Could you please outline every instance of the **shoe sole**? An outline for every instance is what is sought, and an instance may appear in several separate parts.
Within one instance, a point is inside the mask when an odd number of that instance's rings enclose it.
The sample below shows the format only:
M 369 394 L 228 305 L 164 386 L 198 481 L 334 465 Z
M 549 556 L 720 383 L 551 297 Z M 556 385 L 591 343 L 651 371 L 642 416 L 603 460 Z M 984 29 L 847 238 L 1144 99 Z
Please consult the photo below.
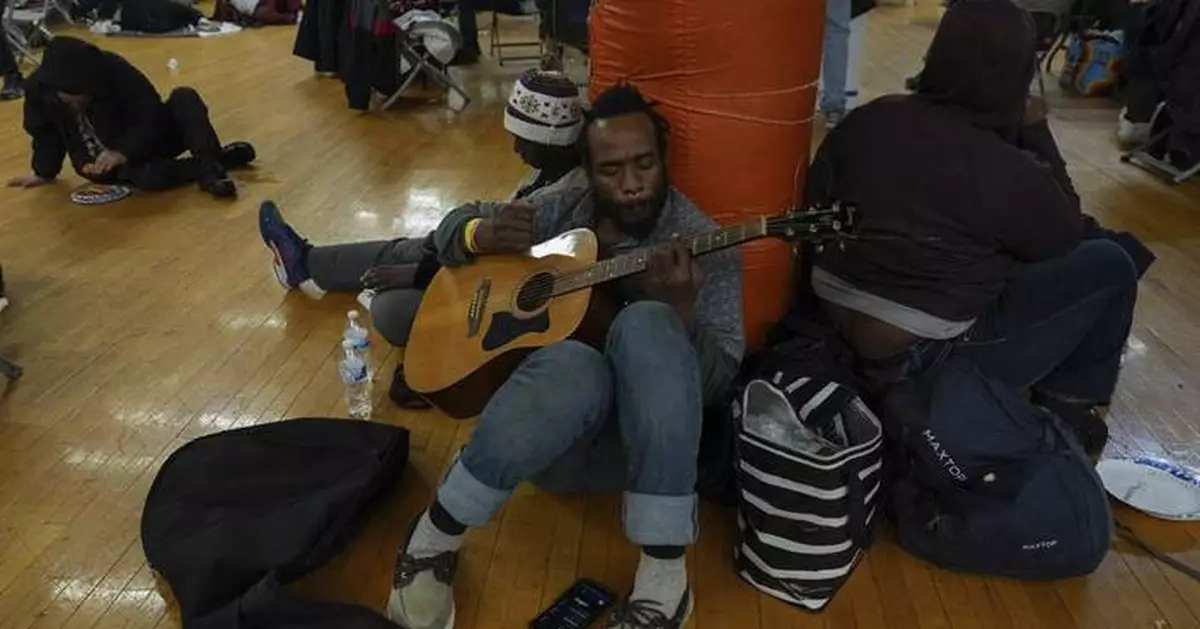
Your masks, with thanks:
M 392 594 L 390 593 L 387 607 L 385 610 L 385 617 L 394 624 L 405 629 L 410 629 L 408 625 L 403 624 L 400 620 L 393 617 L 390 608 L 391 598 Z M 440 627 L 433 627 L 429 629 L 453 629 L 456 622 L 456 605 L 452 607 L 451 612 L 445 624 Z
M 682 628 L 687 626 L 691 618 L 694 607 L 694 596 L 689 587 L 686 610 L 683 618 L 679 626 Z

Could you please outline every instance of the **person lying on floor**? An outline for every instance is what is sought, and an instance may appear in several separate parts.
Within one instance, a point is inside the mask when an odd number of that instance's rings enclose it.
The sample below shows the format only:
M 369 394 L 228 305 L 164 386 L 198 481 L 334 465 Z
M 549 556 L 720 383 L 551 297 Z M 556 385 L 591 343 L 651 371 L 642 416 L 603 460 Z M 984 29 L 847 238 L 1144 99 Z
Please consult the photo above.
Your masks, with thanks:
M 222 147 L 210 122 L 207 107 L 196 90 L 184 87 L 174 89 L 165 102 L 145 75 L 121 56 L 72 37 L 56 37 L 47 45 L 41 66 L 27 79 L 23 126 L 32 139 L 32 174 L 11 179 L 8 186 L 29 188 L 49 184 L 59 175 L 64 157 L 69 157 L 78 174 L 96 183 L 129 185 L 142 190 L 165 190 L 195 181 L 201 189 L 219 198 L 236 197 L 236 189 L 226 170 L 249 165 L 255 158 L 255 151 L 249 143 L 238 142 Z M 178 157 L 187 150 L 189 157 Z
M 303 0 L 216 0 L 212 16 L 212 20 L 234 23 L 245 26 L 282 25 L 295 24 L 303 7 Z
M 320 298 L 327 291 L 358 293 L 366 288 L 377 292 L 370 304 L 371 317 L 377 330 L 392 346 L 405 347 L 424 289 L 440 267 L 432 233 L 423 238 L 404 237 L 388 241 L 374 241 L 313 247 L 285 221 L 275 204 L 267 202 L 260 209 L 259 229 L 264 242 L 272 251 L 276 276 L 286 289 L 299 288 L 311 297 Z M 574 146 L 582 121 L 581 104 L 577 87 L 561 73 L 529 70 L 515 84 L 505 111 L 505 127 L 514 138 L 514 151 L 531 170 L 514 191 L 512 199 L 525 199 L 542 190 L 586 186 L 586 178 L 579 166 L 579 155 Z M 401 408 L 424 408 L 429 406 L 405 384 L 402 365 L 397 366 L 388 396 Z
M 532 481 L 548 491 L 624 491 L 624 523 L 627 536 L 643 549 L 630 598 L 617 606 L 606 626 L 624 629 L 674 629 L 682 626 L 692 607 L 683 550 L 697 538 L 695 486 L 702 403 L 718 398 L 730 385 L 743 355 L 741 263 L 736 249 L 694 260 L 676 236 L 702 233 L 716 225 L 668 182 L 666 161 L 667 123 L 633 86 L 619 85 L 600 93 L 586 116 L 579 142 L 589 185 L 536 195 L 526 203 L 477 203 L 453 210 L 434 232 L 440 263 L 461 266 L 489 254 L 519 252 L 573 228 L 592 228 L 603 251 L 613 256 L 654 244 L 647 272 L 611 286 L 622 306 L 612 323 L 602 351 L 570 339 L 532 352 L 486 405 L 471 438 L 442 481 L 432 505 L 416 519 L 398 556 L 387 612 L 390 619 L 409 629 L 448 627 L 454 614 L 452 582 L 467 527 L 486 526 L 521 481 Z
M 1103 233 L 1084 214 L 1047 123 L 1044 102 L 1027 97 L 1036 62 L 1034 25 L 1028 14 L 1008 0 L 972 0 L 953 4 L 939 26 L 914 95 L 883 97 L 849 114 L 820 147 L 807 180 L 807 202 L 848 201 L 860 209 L 859 231 L 869 239 L 847 242 L 844 249 L 829 247 L 815 259 L 810 285 L 825 311 L 862 359 L 867 378 L 883 385 L 929 368 L 952 352 L 965 354 L 988 376 L 1031 394 L 1032 401 L 1055 412 L 1078 433 L 1086 450 L 1094 456 L 1104 449 L 1109 431 L 1095 409 L 1108 404 L 1115 389 L 1121 355 L 1131 327 L 1139 274 L 1154 258 L 1137 240 Z M 1084 238 L 1093 231 L 1103 238 Z

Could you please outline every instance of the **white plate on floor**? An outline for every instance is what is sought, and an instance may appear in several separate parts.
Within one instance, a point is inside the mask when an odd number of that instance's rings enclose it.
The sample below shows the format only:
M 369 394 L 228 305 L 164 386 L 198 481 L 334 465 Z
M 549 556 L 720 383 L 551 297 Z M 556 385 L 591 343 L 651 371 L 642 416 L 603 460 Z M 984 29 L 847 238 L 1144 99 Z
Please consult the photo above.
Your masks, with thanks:
M 1130 506 L 1152 516 L 1164 519 L 1183 521 L 1200 521 L 1200 475 L 1193 471 L 1170 462 L 1150 457 L 1136 457 L 1125 459 L 1106 459 L 1100 462 L 1096 468 L 1107 490 L 1113 497 Z

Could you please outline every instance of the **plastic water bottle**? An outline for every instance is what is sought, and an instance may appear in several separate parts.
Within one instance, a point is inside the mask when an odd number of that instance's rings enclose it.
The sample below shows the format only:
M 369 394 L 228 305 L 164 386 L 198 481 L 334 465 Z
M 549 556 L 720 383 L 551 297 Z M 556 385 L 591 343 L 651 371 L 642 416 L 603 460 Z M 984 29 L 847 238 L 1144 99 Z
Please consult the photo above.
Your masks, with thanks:
M 367 368 L 353 342 L 346 340 L 342 344 L 342 357 L 338 364 L 339 374 L 343 383 L 348 415 L 356 419 L 369 419 L 372 413 L 371 382 L 368 376 Z
M 166 66 L 168 73 L 169 80 L 171 85 L 177 86 L 180 80 L 179 71 L 179 61 L 173 57 L 167 60 Z
M 368 331 L 360 322 L 360 313 L 355 310 L 347 311 L 347 324 L 343 331 L 343 342 L 350 342 L 366 366 L 369 379 L 374 380 L 374 375 L 370 353 L 370 343 Z

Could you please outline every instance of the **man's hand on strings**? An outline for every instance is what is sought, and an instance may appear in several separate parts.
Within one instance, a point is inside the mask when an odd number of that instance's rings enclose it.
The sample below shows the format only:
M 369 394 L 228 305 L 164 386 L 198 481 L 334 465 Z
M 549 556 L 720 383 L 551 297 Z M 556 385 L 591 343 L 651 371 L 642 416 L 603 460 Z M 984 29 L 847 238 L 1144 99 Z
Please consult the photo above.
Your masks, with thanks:
M 647 267 L 645 286 L 647 297 L 668 304 L 678 313 L 686 328 L 692 330 L 695 318 L 695 306 L 698 293 L 703 281 L 703 271 L 691 254 L 688 242 L 676 236 L 672 242 L 655 247 L 651 252 Z

